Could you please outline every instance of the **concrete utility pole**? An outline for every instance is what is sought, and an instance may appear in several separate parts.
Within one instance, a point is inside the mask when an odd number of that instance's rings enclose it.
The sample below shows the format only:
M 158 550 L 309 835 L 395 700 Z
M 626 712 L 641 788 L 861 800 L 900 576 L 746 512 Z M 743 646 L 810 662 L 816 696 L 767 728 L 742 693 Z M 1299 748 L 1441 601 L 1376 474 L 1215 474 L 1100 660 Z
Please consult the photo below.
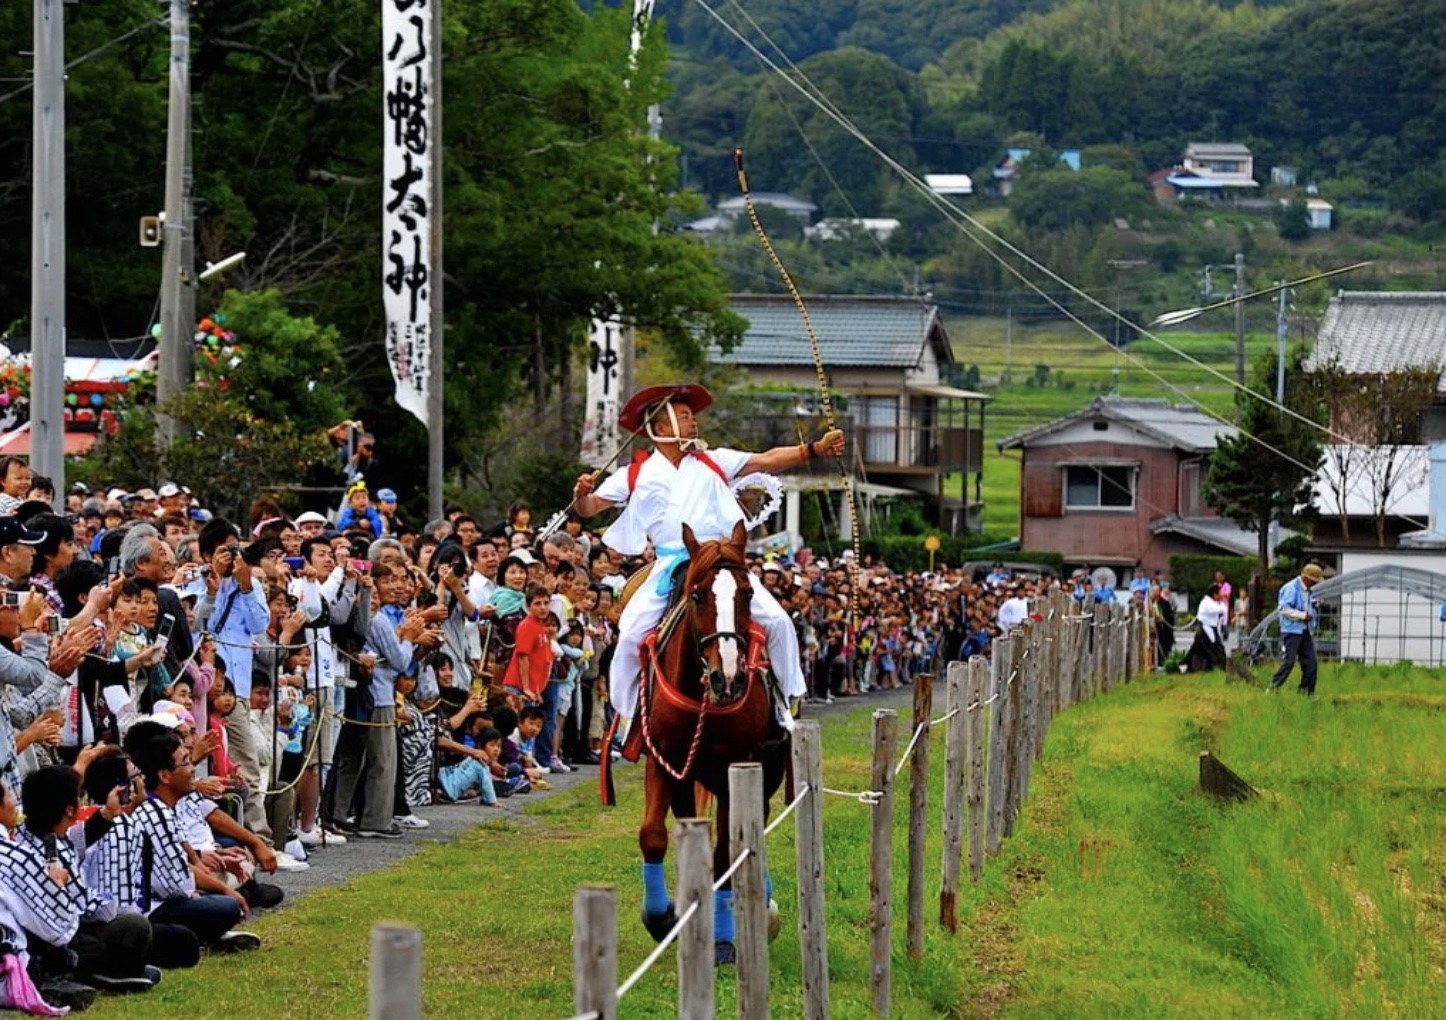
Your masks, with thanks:
M 192 379 L 192 339 L 196 325 L 194 268 L 195 264 L 190 156 L 191 110 L 190 79 L 190 0 L 170 0 L 171 47 L 167 131 L 164 242 L 157 397 L 160 405 L 186 391 Z M 176 438 L 178 424 L 169 414 L 158 414 L 159 438 L 163 448 L 168 448 Z
M 34 473 L 53 479 L 57 495 L 65 493 L 64 460 L 64 366 L 66 339 L 65 297 L 66 287 L 65 188 L 64 32 L 62 0 L 34 0 L 34 52 L 32 258 L 31 345 L 32 377 L 30 419 L 31 460 Z
M 1245 256 L 1239 252 L 1235 256 L 1235 280 L 1231 297 L 1237 302 L 1234 306 L 1236 343 L 1235 358 L 1235 373 L 1237 383 L 1243 386 L 1246 380 L 1245 335 L 1245 319 L 1243 298 L 1246 293 Z
M 430 294 L 432 332 L 430 347 L 428 406 L 428 503 L 430 520 L 441 520 L 444 515 L 443 481 L 444 477 L 444 359 L 445 333 L 444 310 L 443 235 L 444 204 L 443 199 L 443 38 L 442 0 L 432 3 L 432 44 L 430 58 L 432 65 L 432 83 L 430 139 L 431 181 Z
M 1277 340 L 1278 356 L 1276 386 L 1276 402 L 1284 404 L 1285 382 L 1285 368 L 1287 353 L 1288 330 L 1287 307 L 1289 290 L 1282 281 L 1278 299 Z

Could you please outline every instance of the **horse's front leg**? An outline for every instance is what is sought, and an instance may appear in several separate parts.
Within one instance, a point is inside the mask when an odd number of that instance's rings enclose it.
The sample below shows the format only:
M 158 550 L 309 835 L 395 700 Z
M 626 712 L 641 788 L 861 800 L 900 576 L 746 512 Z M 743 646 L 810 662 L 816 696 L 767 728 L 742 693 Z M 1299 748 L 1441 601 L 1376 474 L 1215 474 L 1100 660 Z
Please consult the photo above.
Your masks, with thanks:
M 661 941 L 676 923 L 676 912 L 668 892 L 665 875 L 664 862 L 668 847 L 667 815 L 672 794 L 670 781 L 653 757 L 645 759 L 645 804 L 643 821 L 639 831 L 639 844 L 642 857 L 643 896 L 642 923 L 656 941 Z

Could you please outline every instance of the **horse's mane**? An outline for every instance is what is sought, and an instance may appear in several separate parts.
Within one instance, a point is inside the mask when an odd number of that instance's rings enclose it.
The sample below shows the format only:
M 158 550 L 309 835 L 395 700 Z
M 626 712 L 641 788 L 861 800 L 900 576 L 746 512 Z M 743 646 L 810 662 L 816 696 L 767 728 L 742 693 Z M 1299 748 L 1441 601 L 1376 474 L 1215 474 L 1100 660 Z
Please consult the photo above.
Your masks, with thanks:
M 723 540 L 710 540 L 699 544 L 696 554 L 692 556 L 687 575 L 687 584 L 690 589 L 696 579 L 707 574 L 721 563 L 727 563 L 733 565 L 742 565 L 746 562 L 741 553 L 735 552 L 731 543 Z

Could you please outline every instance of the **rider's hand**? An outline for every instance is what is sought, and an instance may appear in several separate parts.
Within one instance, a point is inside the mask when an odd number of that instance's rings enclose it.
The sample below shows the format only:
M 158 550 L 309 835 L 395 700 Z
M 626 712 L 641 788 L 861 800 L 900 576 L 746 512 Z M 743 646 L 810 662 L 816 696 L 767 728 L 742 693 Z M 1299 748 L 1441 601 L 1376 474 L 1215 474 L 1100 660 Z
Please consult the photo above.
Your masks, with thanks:
M 585 473 L 577 477 L 573 492 L 576 499 L 581 499 L 592 493 L 596 484 L 596 479 L 593 473 Z
M 816 442 L 815 447 L 820 456 L 837 456 L 843 453 L 845 446 L 844 433 L 838 429 L 832 429 Z

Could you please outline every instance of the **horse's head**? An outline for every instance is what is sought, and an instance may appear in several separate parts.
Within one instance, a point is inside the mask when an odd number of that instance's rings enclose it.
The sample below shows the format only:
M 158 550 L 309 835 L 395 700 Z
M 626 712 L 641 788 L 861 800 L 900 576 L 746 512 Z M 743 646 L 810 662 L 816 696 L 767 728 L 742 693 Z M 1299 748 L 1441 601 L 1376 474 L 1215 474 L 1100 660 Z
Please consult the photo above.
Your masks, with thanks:
M 750 604 L 752 597 L 751 579 L 746 564 L 746 529 L 740 521 L 727 542 L 713 541 L 699 543 L 688 524 L 683 526 L 683 537 L 690 559 L 684 590 L 691 631 L 703 663 L 706 680 L 704 696 L 716 706 L 727 705 L 746 694 L 751 624 Z

